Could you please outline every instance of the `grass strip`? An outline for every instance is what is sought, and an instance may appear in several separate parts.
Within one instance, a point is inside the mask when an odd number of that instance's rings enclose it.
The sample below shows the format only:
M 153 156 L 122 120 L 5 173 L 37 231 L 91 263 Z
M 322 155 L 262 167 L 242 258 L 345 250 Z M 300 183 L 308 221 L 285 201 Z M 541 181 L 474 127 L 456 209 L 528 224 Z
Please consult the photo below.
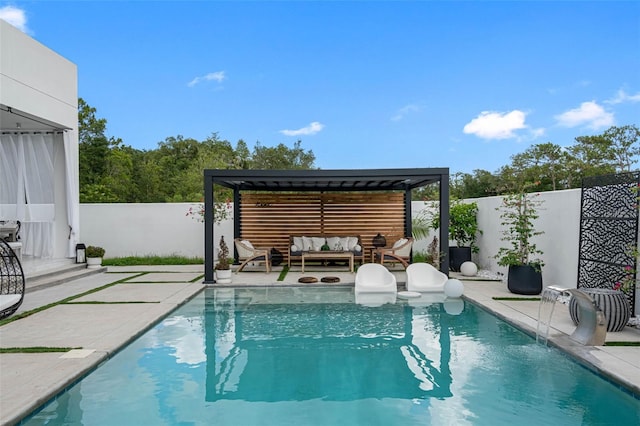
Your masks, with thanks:
M 284 281 L 285 278 L 289 271 L 289 266 L 287 265 L 285 265 L 280 273 L 278 278 L 277 281 Z
M 183 265 L 204 264 L 203 258 L 195 257 L 173 256 L 146 256 L 140 257 L 136 256 L 109 258 L 103 259 L 102 264 L 104 266 L 131 266 L 154 265 Z
M 605 346 L 629 346 L 636 347 L 640 346 L 640 342 L 636 342 L 616 341 L 612 341 L 610 342 L 605 342 Z
M 538 297 L 492 297 L 493 300 L 502 301 L 539 301 L 542 300 Z
M 83 349 L 80 347 L 43 347 L 37 346 L 35 347 L 20 347 L 0 348 L 0 354 L 15 353 L 62 353 L 67 352 L 74 349 Z
M 189 281 L 189 282 L 193 283 L 204 279 L 204 274 L 200 274 L 202 275 L 199 275 L 193 279 Z
M 79 298 L 102 290 L 127 281 L 128 279 L 138 277 L 147 273 L 144 272 L 132 277 L 123 278 L 113 282 L 84 292 L 73 296 L 68 297 L 59 301 L 55 302 L 36 308 L 32 310 L 23 312 L 19 314 L 0 320 L 0 327 L 4 325 L 12 322 L 32 315 L 58 305 L 67 303 L 71 301 Z

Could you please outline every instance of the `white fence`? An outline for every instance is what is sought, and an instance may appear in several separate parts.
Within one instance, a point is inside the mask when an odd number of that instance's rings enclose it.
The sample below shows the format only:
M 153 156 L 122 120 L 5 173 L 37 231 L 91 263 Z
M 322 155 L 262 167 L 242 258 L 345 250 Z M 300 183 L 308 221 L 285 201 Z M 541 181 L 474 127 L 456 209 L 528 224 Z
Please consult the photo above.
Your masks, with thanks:
M 191 257 L 204 257 L 204 225 L 186 214 L 193 203 L 154 203 L 150 204 L 81 204 L 80 211 L 82 243 L 100 245 L 106 249 L 106 257 L 157 255 L 179 255 Z M 545 233 L 537 238 L 538 247 L 544 252 L 543 278 L 545 285 L 556 285 L 566 287 L 575 287 L 577 279 L 577 254 L 579 234 L 580 189 L 541 193 L 540 198 L 544 201 L 536 227 Z M 473 258 L 482 268 L 505 273 L 507 268 L 498 267 L 493 257 L 502 244 L 499 213 L 495 209 L 501 203 L 501 197 L 489 197 L 472 200 L 478 203 L 479 211 L 478 217 L 479 227 L 483 232 L 478 239 L 480 251 Z M 230 247 L 233 237 L 233 225 L 231 219 L 215 227 L 216 243 L 220 234 L 224 235 Z M 426 207 L 424 202 L 412 202 L 413 216 L 417 215 Z M 424 251 L 431 237 L 416 242 L 415 250 Z

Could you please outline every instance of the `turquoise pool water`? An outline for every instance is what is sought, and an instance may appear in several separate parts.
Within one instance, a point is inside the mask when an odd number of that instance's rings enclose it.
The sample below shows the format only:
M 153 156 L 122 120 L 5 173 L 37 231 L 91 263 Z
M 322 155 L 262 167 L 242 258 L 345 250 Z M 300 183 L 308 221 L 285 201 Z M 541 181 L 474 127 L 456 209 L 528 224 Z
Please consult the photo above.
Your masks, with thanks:
M 392 304 L 374 300 L 354 300 L 353 288 L 263 288 L 259 289 L 207 289 L 27 420 L 26 425 L 455 425 L 636 425 L 640 424 L 640 401 L 563 356 L 559 351 L 536 344 L 535 340 L 473 305 L 439 300 L 436 296 L 420 301 L 398 301 Z

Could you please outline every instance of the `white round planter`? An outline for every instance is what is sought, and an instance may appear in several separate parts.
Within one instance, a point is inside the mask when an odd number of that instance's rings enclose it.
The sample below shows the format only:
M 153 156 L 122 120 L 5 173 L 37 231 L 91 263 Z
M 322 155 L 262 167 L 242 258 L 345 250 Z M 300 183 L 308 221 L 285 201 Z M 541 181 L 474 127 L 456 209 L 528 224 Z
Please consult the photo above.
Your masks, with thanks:
M 97 258 L 93 257 L 89 257 L 85 260 L 87 260 L 87 268 L 98 268 L 101 266 L 102 258 L 100 257 Z
M 229 283 L 231 283 L 232 272 L 231 269 L 227 269 L 229 270 L 217 270 L 215 271 L 216 275 L 216 283 L 224 284 Z

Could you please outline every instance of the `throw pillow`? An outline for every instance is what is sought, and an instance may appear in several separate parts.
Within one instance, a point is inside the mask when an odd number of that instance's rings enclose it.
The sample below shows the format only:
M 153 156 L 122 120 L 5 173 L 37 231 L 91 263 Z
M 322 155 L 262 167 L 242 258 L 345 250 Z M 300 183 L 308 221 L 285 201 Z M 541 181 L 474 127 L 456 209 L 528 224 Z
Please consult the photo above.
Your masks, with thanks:
M 399 247 L 407 243 L 408 240 L 405 238 L 401 238 L 394 243 L 392 247 L 394 249 Z
M 322 247 L 326 242 L 325 238 L 317 237 L 311 237 L 313 249 L 315 251 L 320 251 Z
M 293 245 L 297 246 L 301 251 L 304 247 L 303 241 L 303 237 L 298 237 L 294 236 L 293 239 Z
M 339 243 L 341 247 L 341 250 L 349 250 L 349 238 L 347 237 L 343 237 L 339 238 Z
M 308 251 L 312 250 L 312 239 L 309 237 L 302 236 L 303 246 L 303 251 Z
M 252 244 L 249 240 L 241 240 L 241 243 L 247 247 L 251 249 L 253 249 L 254 248 Z
M 342 246 L 340 243 L 340 238 L 338 237 L 328 237 L 327 240 L 327 245 L 329 246 L 330 250 L 334 250 L 338 251 L 342 250 Z
M 358 238 L 356 237 L 348 237 L 348 241 L 347 248 L 348 250 L 353 251 L 355 247 L 358 243 Z
M 298 246 L 294 245 L 292 245 L 290 249 L 291 253 L 300 251 Z

